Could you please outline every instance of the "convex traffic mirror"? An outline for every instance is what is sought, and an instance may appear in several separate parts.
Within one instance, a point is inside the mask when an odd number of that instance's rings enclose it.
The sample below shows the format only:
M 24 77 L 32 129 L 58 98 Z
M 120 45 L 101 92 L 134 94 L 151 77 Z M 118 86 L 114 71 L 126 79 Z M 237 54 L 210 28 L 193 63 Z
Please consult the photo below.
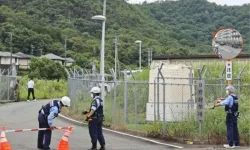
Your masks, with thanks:
M 242 50 L 243 46 L 243 40 L 241 35 L 237 30 L 230 28 L 224 28 L 217 30 L 214 34 L 212 40 L 212 48 L 216 55 L 221 58 L 224 59 L 228 59 L 226 60 L 232 59 L 239 55 Z

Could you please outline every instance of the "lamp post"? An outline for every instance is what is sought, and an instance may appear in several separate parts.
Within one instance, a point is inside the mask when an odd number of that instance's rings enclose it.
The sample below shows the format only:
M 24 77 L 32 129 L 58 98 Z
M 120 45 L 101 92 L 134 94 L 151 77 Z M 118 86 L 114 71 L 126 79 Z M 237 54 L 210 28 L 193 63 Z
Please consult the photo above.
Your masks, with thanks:
M 103 101 L 103 103 L 105 102 L 104 89 L 105 78 L 104 77 L 104 56 L 105 50 L 104 52 L 105 40 L 105 25 L 106 17 L 102 15 L 95 15 L 97 16 L 93 16 L 92 19 L 94 20 L 98 20 L 102 21 L 102 34 L 101 49 L 101 58 L 100 62 L 101 64 L 100 71 L 102 84 L 101 85 L 101 97 Z M 104 3 L 104 7 L 105 7 L 106 7 L 106 3 L 104 1 L 105 5 Z M 105 1 L 107 0 L 103 0 Z M 105 8 L 103 8 L 105 9 L 107 8 Z
M 139 70 L 141 70 L 141 45 L 142 41 L 138 40 L 134 42 L 138 44 L 139 44 Z
M 65 36 L 65 45 L 64 43 L 65 55 L 64 53 L 65 57 L 65 61 L 64 64 L 66 67 L 66 57 L 67 45 L 67 38 Z
M 12 32 L 5 32 L 10 34 L 10 47 L 11 45 L 10 54 L 10 64 L 12 67 L 12 56 L 13 46 L 12 42 L 13 38 L 13 36 Z

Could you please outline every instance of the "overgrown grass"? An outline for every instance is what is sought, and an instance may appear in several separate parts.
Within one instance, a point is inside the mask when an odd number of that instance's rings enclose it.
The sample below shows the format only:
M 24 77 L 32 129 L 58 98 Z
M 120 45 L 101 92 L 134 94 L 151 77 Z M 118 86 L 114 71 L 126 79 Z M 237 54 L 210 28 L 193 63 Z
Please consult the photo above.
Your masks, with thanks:
M 166 131 L 167 135 L 163 138 L 162 133 L 162 122 L 146 122 L 146 104 L 148 101 L 148 90 L 149 86 L 146 84 L 128 84 L 128 91 L 127 95 L 128 103 L 128 123 L 124 124 L 124 83 L 119 83 L 116 89 L 117 91 L 116 114 L 114 111 L 113 90 L 106 96 L 105 107 L 105 114 L 106 118 L 105 125 L 114 129 L 133 133 L 151 137 L 182 141 L 187 140 L 201 141 L 210 144 L 221 144 L 226 142 L 226 132 L 225 117 L 226 115 L 222 107 L 212 110 L 207 108 L 205 111 L 205 118 L 202 122 L 202 136 L 199 135 L 199 122 L 195 120 L 196 114 L 195 111 L 192 117 L 181 122 L 166 122 Z M 249 88 L 247 87 L 241 88 L 240 108 L 241 118 L 238 123 L 240 136 L 242 145 L 248 145 L 249 141 L 249 131 L 250 121 L 249 117 L 250 113 Z M 89 93 L 84 93 L 84 92 L 78 95 L 78 99 L 74 102 L 74 106 L 70 109 L 64 109 L 63 112 L 66 115 L 82 121 L 86 118 L 80 114 L 81 112 L 89 108 L 91 101 Z M 220 87 L 216 88 L 212 86 L 205 89 L 206 104 L 209 106 L 214 104 L 216 98 L 219 96 L 224 96 L 226 81 L 223 81 L 222 95 L 221 94 Z M 207 70 L 205 77 L 210 78 L 219 78 L 224 66 L 224 63 L 218 64 L 215 62 L 210 62 L 210 64 L 206 64 Z M 246 64 L 246 69 L 243 73 L 241 79 L 241 84 L 246 84 L 250 83 L 249 71 L 250 65 Z M 135 75 L 135 80 L 148 80 L 149 75 L 147 70 L 146 71 Z M 233 69 L 234 71 L 233 75 L 235 79 L 239 71 L 243 68 L 244 64 L 234 63 Z M 135 122 L 136 115 L 135 114 L 135 100 L 137 100 L 138 107 L 137 108 L 137 118 L 138 116 L 137 125 Z M 211 80 L 206 84 L 220 84 L 220 82 Z M 197 70 L 198 66 L 195 69 L 195 77 L 197 77 Z M 236 79 L 232 84 L 237 84 Z M 114 122 L 114 117 L 115 119 L 115 125 Z
M 58 82 L 55 80 L 42 80 L 34 79 L 35 85 L 34 90 L 35 88 L 35 95 L 36 99 L 47 99 L 58 98 L 67 95 L 67 89 L 68 89 L 67 85 L 67 81 L 64 81 L 62 80 Z M 27 96 L 28 92 L 27 87 L 28 79 L 30 79 L 26 76 L 22 78 L 21 77 L 20 84 L 20 99 L 23 100 L 27 100 Z M 32 95 L 31 94 L 30 99 L 32 99 Z

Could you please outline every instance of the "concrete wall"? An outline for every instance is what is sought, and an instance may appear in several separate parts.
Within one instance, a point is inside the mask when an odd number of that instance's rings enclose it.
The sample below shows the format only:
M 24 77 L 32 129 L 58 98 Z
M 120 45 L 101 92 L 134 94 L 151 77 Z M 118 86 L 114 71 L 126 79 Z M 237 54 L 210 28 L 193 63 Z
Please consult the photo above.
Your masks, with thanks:
M 194 85 L 189 83 L 191 83 L 191 80 L 187 78 L 191 78 L 194 73 L 193 69 L 183 64 L 170 64 L 170 61 L 154 61 L 151 65 L 149 80 L 150 83 L 157 83 L 158 65 L 159 67 L 162 62 L 164 64 L 161 70 L 166 82 L 165 91 L 163 91 L 163 85 L 161 84 L 159 86 L 159 93 L 160 117 L 162 121 L 163 113 L 163 93 L 165 93 L 166 111 L 166 120 L 169 121 L 179 121 L 183 119 L 181 118 L 185 119 L 185 115 L 182 114 L 187 114 L 190 103 L 190 100 L 195 98 L 191 95 L 194 93 Z M 149 99 L 147 105 L 147 120 L 153 121 L 154 117 L 154 112 L 157 112 L 157 98 L 157 90 L 154 90 L 158 88 L 156 84 L 150 84 L 149 87 Z M 164 83 L 162 79 L 161 80 L 160 78 L 159 83 Z M 179 78 L 186 78 L 184 79 L 177 79 Z
M 172 78 L 170 79 L 164 79 L 167 84 L 165 88 L 165 93 L 166 101 L 169 102 L 180 102 L 185 101 L 186 97 L 190 97 L 193 86 L 189 86 L 190 79 L 172 79 L 175 78 L 188 78 L 190 77 L 190 73 L 194 74 L 194 71 L 190 72 L 190 68 L 189 70 L 186 65 L 180 65 L 182 64 L 174 65 L 168 63 L 164 63 L 164 65 L 162 69 L 162 73 L 165 78 Z M 149 78 L 149 82 L 152 83 L 157 83 L 158 66 L 161 64 L 160 63 L 156 64 L 155 62 L 151 68 Z M 154 84 L 149 85 L 149 102 L 153 102 L 154 100 Z M 160 102 L 163 102 L 163 88 L 162 84 L 159 86 L 160 92 L 159 98 Z M 163 83 L 163 82 L 162 78 L 161 80 L 160 78 L 159 83 Z M 179 85 L 176 84 L 181 84 Z

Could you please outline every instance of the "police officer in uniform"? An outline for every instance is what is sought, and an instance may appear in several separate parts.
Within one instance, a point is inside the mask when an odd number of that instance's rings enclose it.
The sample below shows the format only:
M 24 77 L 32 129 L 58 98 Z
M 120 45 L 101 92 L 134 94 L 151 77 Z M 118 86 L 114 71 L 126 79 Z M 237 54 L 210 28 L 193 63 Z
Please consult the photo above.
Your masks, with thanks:
M 85 121 L 88 121 L 89 132 L 91 139 L 92 147 L 88 150 L 97 150 L 97 139 L 102 147 L 98 150 L 105 150 L 105 140 L 103 135 L 102 128 L 104 118 L 103 111 L 103 101 L 100 97 L 101 91 L 99 87 L 93 87 L 90 92 L 93 99 L 89 111 L 84 111 L 83 114 L 87 114 L 87 117 Z
M 231 148 L 240 147 L 240 142 L 238 130 L 238 118 L 239 114 L 238 109 L 238 99 L 236 95 L 234 93 L 233 95 L 234 87 L 231 85 L 230 85 L 226 87 L 226 92 L 228 96 L 226 99 L 217 99 L 217 103 L 213 108 L 220 106 L 225 106 L 226 118 L 227 134 L 228 144 L 225 144 L 224 147 L 227 148 Z
M 60 99 L 62 100 L 53 100 L 44 106 L 39 110 L 38 120 L 39 124 L 39 128 L 50 128 L 52 129 L 50 130 L 39 131 L 38 134 L 38 139 L 37 148 L 40 149 L 47 150 L 51 150 L 49 146 L 50 146 L 51 140 L 51 136 L 52 132 L 51 130 L 53 130 L 57 127 L 54 127 L 52 123 L 54 118 L 57 117 L 60 112 L 62 107 L 69 107 L 71 102 L 70 98 L 66 96 L 65 96 Z
M 19 80 L 16 81 L 15 90 L 15 101 L 18 102 L 20 101 L 20 87 Z

